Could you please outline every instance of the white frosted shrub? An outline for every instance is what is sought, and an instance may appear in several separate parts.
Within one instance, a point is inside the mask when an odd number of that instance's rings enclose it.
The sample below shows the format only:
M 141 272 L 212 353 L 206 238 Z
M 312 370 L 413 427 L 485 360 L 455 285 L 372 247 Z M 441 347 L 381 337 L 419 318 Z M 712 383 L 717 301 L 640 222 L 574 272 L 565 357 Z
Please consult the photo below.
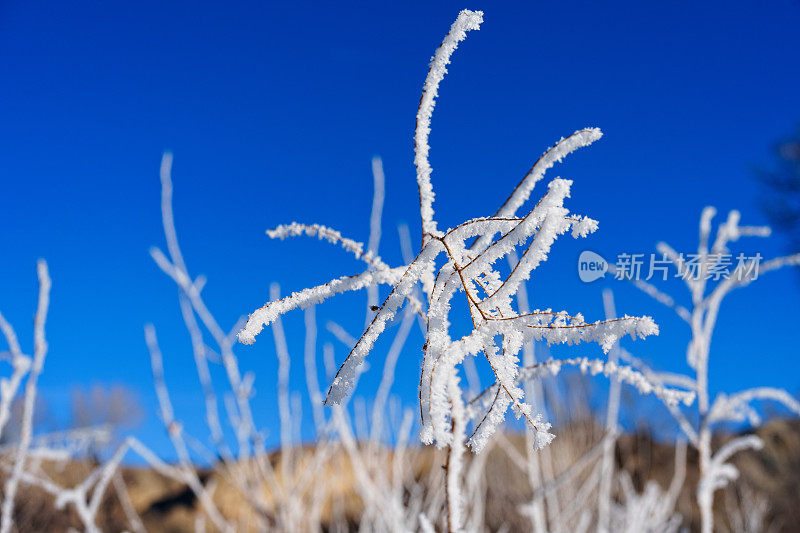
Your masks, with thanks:
M 439 230 L 435 215 L 428 139 L 438 90 L 457 45 L 469 31 L 478 29 L 483 20 L 482 12 L 462 11 L 434 56 L 424 85 L 416 122 L 415 151 L 423 239 L 416 257 L 406 265 L 389 267 L 369 248 L 323 225 L 291 223 L 266 232 L 272 239 L 308 235 L 341 246 L 366 263 L 369 269 L 359 274 L 341 277 L 270 302 L 252 313 L 237 338 L 243 343 L 252 344 L 265 325 L 272 324 L 290 310 L 317 304 L 341 292 L 388 285 L 391 289 L 335 375 L 324 401 L 328 405 L 339 405 L 352 391 L 361 366 L 372 351 L 377 339 L 406 303 L 422 317 L 426 336 L 419 388 L 421 442 L 449 448 L 448 477 L 449 528 L 460 529 L 462 522 L 457 491 L 462 446 L 467 443 L 475 453 L 483 449 L 511 407 L 517 418 L 523 418 L 534 434 L 533 446 L 538 449 L 551 443 L 550 424 L 525 401 L 520 382 L 519 355 L 524 346 L 536 340 L 554 344 L 597 343 L 606 354 L 625 334 L 639 339 L 659 332 L 651 317 L 622 317 L 587 323 L 582 314 L 548 309 L 521 312 L 516 300 L 521 288 L 540 264 L 547 260 L 554 242 L 566 232 L 579 239 L 597 230 L 597 221 L 570 213 L 565 206 L 573 182 L 561 178 L 552 179 L 539 199 L 522 214 L 517 214 L 547 170 L 572 152 L 602 137 L 599 128 L 581 129 L 546 151 L 493 215 L 473 218 L 445 231 Z M 467 403 L 460 383 L 459 368 L 467 358 L 480 356 L 487 359 L 495 380 L 491 390 L 481 395 L 482 401 Z M 595 371 L 632 383 L 644 392 L 655 392 L 669 402 L 692 398 L 650 383 L 644 374 L 600 361 L 590 364 Z M 473 331 L 457 340 L 450 337 L 451 304 L 456 293 L 464 292 Z M 519 259 L 506 277 L 500 274 L 498 262 L 519 254 Z M 587 365 L 583 360 L 568 360 L 550 365 Z M 472 434 L 467 436 L 467 417 L 472 423 Z M 417 299 L 420 285 L 424 296 Z
M 747 422 L 757 427 L 762 419 L 753 404 L 756 400 L 777 402 L 795 415 L 800 415 L 800 403 L 784 390 L 770 387 L 758 387 L 730 394 L 720 393 L 711 401 L 709 390 L 709 365 L 712 338 L 722 302 L 731 291 L 747 286 L 763 276 L 782 267 L 800 264 L 800 253 L 761 261 L 760 254 L 751 258 L 740 254 L 733 269 L 727 277 L 715 274 L 730 253 L 729 246 L 743 237 L 769 237 L 770 227 L 740 226 L 740 213 L 734 210 L 730 212 L 725 222 L 720 224 L 712 242 L 712 221 L 717 209 L 707 206 L 701 214 L 699 226 L 699 244 L 691 265 L 686 257 L 664 242 L 658 244 L 657 249 L 673 266 L 678 276 L 682 278 L 690 294 L 691 304 L 687 307 L 679 305 L 673 297 L 665 294 L 651 284 L 640 280 L 634 282 L 636 286 L 675 312 L 689 327 L 691 334 L 686 353 L 686 360 L 695 376 L 645 372 L 653 381 L 689 389 L 697 393 L 698 422 L 694 423 L 674 405 L 669 409 L 688 441 L 698 450 L 700 457 L 700 479 L 697 489 L 697 500 L 701 514 L 702 532 L 709 533 L 714 529 L 713 512 L 714 492 L 739 477 L 738 470 L 729 461 L 734 454 L 745 449 L 760 449 L 764 444 L 757 436 L 745 434 L 731 439 L 716 451 L 712 449 L 712 435 L 719 424 Z

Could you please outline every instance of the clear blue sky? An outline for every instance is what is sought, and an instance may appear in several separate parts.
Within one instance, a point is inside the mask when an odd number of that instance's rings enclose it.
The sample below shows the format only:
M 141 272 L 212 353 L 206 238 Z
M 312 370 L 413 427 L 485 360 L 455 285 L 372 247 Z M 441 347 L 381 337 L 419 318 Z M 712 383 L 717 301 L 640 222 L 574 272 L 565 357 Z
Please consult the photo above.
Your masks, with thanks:
M 662 327 L 661 337 L 627 346 L 662 369 L 683 370 L 687 330 L 664 309 L 628 287 L 612 283 L 581 284 L 575 272 L 576 257 L 585 248 L 611 256 L 621 252 L 650 252 L 660 238 L 689 253 L 695 248 L 697 219 L 703 205 L 741 209 L 744 222 L 761 223 L 752 168 L 770 163 L 772 142 L 792 131 L 800 118 L 800 2 L 669 2 L 382 3 L 152 2 L 3 0 L 0 9 L 0 304 L 30 349 L 30 319 L 35 301 L 35 259 L 47 258 L 54 283 L 48 333 L 51 348 L 40 387 L 51 406 L 62 410 L 72 388 L 97 383 L 124 383 L 139 395 L 149 415 L 137 433 L 158 448 L 165 442 L 158 422 L 142 325 L 152 320 L 158 328 L 175 405 L 189 427 L 200 432 L 202 416 L 188 339 L 181 327 L 175 288 L 148 258 L 148 247 L 161 244 L 158 167 L 163 149 L 174 151 L 175 209 L 179 233 L 190 270 L 210 278 L 204 294 L 221 323 L 229 325 L 265 302 L 272 280 L 290 291 L 362 269 L 355 259 L 315 241 L 268 242 L 264 229 L 294 220 L 328 224 L 359 240 L 366 240 L 371 196 L 370 156 L 382 154 L 388 181 L 381 253 L 393 265 L 400 261 L 395 225 L 405 221 L 419 238 L 412 140 L 415 113 L 429 58 L 461 8 L 485 10 L 485 24 L 457 50 L 434 114 L 431 157 L 440 227 L 492 212 L 542 151 L 560 137 L 587 126 L 601 126 L 606 137 L 551 173 L 575 179 L 570 209 L 600 220 L 600 230 L 586 241 L 561 240 L 531 286 L 536 306 L 583 312 L 588 319 L 602 318 L 601 288 L 616 287 L 619 312 L 653 315 Z M 725 391 L 762 384 L 800 390 L 797 366 L 798 282 L 792 272 L 780 272 L 731 297 L 720 318 L 712 354 L 712 384 Z M 241 366 L 257 372 L 255 410 L 265 426 L 275 428 L 274 356 L 268 335 L 253 347 L 240 348 Z M 319 308 L 320 327 L 334 315 L 355 334 L 363 324 L 361 296 Z M 400 364 L 396 392 L 414 403 L 419 339 L 412 339 L 412 349 Z M 294 360 L 292 387 L 302 391 L 302 313 L 286 318 Z M 781 241 L 743 243 L 739 250 L 770 256 L 782 252 Z M 381 370 L 378 363 L 365 380 L 365 395 Z M 601 353 L 594 347 L 578 350 L 584 355 Z

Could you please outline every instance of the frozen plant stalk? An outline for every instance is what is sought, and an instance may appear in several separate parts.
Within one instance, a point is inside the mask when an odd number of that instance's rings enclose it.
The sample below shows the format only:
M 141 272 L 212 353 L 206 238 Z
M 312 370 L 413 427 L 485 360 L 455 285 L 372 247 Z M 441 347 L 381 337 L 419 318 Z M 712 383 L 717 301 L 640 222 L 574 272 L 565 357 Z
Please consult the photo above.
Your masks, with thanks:
M 721 423 L 749 421 L 754 427 L 760 424 L 760 416 L 751 403 L 758 400 L 769 400 L 781 404 L 794 414 L 800 415 L 800 403 L 784 390 L 770 387 L 759 387 L 732 394 L 719 393 L 711 403 L 709 392 L 709 362 L 711 341 L 722 301 L 732 290 L 748 285 L 764 274 L 785 266 L 800 264 L 800 254 L 759 261 L 760 257 L 748 258 L 741 254 L 733 271 L 727 278 L 719 275 L 725 256 L 729 254 L 728 245 L 745 236 L 768 237 L 771 229 L 767 227 L 740 226 L 740 212 L 731 210 L 726 221 L 718 226 L 713 242 L 710 240 L 715 207 L 706 207 L 700 216 L 697 260 L 691 263 L 664 242 L 659 243 L 656 248 L 675 268 L 686 284 L 691 297 L 691 305 L 688 309 L 677 304 L 673 298 L 663 293 L 651 284 L 641 281 L 634 281 L 635 285 L 661 303 L 673 309 L 690 327 L 691 337 L 686 353 L 686 359 L 696 376 L 665 375 L 664 382 L 671 381 L 682 386 L 688 386 L 696 392 L 698 400 L 699 422 L 693 425 L 678 409 L 669 409 L 687 439 L 699 451 L 700 477 L 697 489 L 697 500 L 701 515 L 702 533 L 710 533 L 713 529 L 713 506 L 714 492 L 738 477 L 738 470 L 728 461 L 736 452 L 747 449 L 760 449 L 764 444 L 756 435 L 744 435 L 733 438 L 714 453 L 711 442 L 714 429 Z
M 352 392 L 360 366 L 372 350 L 375 342 L 406 301 L 422 316 L 427 329 L 419 390 L 422 442 L 450 449 L 448 484 L 449 529 L 458 531 L 462 526 L 458 473 L 462 445 L 467 444 L 475 453 L 482 450 L 510 408 L 534 430 L 536 449 L 547 445 L 553 440 L 549 424 L 525 402 L 519 382 L 519 354 L 524 345 L 535 339 L 554 344 L 598 343 L 606 354 L 622 336 L 643 337 L 659 332 L 652 318 L 627 316 L 589 323 L 581 315 L 547 309 L 521 313 L 516 302 L 517 293 L 538 266 L 546 260 L 554 241 L 568 231 L 575 238 L 584 237 L 597 229 L 597 221 L 569 213 L 564 204 L 570 193 L 571 180 L 553 179 L 542 196 L 523 216 L 517 214 L 544 173 L 568 154 L 601 138 L 599 128 L 579 130 L 544 153 L 493 216 L 474 218 L 445 231 L 439 231 L 434 214 L 428 139 L 438 90 L 457 45 L 469 31 L 478 29 L 483 20 L 482 12 L 462 11 L 433 57 L 425 82 L 416 121 L 415 151 L 422 231 L 421 250 L 409 264 L 391 268 L 375 255 L 376 249 L 344 237 L 338 232 L 320 225 L 292 223 L 267 232 L 270 237 L 279 238 L 308 234 L 341 246 L 368 264 L 368 270 L 357 275 L 338 278 L 269 303 L 252 313 L 237 338 L 244 344 L 252 344 L 263 328 L 290 310 L 317 304 L 340 292 L 390 285 L 391 289 L 336 374 L 325 398 L 326 405 L 339 404 Z M 472 403 L 467 409 L 457 370 L 466 357 L 485 356 L 495 376 L 490 399 L 481 410 Z M 449 337 L 451 302 L 457 291 L 465 293 L 473 331 L 459 340 Z M 521 249 L 520 259 L 508 275 L 503 277 L 495 263 Z M 414 295 L 420 283 L 428 302 L 420 302 Z M 465 431 L 467 422 L 474 422 L 469 438 Z

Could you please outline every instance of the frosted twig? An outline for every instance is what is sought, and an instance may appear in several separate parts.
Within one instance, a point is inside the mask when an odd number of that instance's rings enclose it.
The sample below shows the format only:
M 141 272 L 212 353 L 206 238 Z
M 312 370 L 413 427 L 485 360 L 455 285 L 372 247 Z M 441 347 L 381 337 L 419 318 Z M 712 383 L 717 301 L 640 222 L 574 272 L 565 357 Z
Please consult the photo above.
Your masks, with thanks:
M 785 390 L 769 387 L 760 387 L 738 392 L 728 396 L 722 393 L 717 396 L 708 413 L 708 424 L 725 421 L 744 421 L 747 417 L 753 425 L 760 425 L 760 418 L 754 410 L 750 409 L 748 404 L 755 400 L 770 400 L 782 404 L 796 416 L 800 416 L 800 403 Z
M 587 128 L 577 131 L 566 138 L 561 138 L 555 145 L 550 148 L 537 160 L 523 179 L 515 188 L 509 197 L 493 216 L 498 217 L 507 217 L 514 216 L 519 208 L 527 201 L 533 188 L 544 177 L 544 173 L 569 154 L 578 149 L 589 145 L 602 137 L 602 133 L 599 128 Z M 472 249 L 482 249 L 488 242 L 484 236 L 473 245 Z
M 288 479 L 289 474 L 288 470 L 292 454 L 292 432 L 291 428 L 292 414 L 289 402 L 288 382 L 289 378 L 290 360 L 287 344 L 280 316 L 271 323 L 279 366 L 278 371 L 277 390 L 279 410 L 280 426 L 281 460 L 281 479 Z M 271 299 L 276 302 L 280 296 L 280 289 L 277 283 L 273 283 L 270 288 Z
M 173 408 L 164 379 L 163 366 L 163 360 L 156 336 L 155 329 L 152 325 L 146 325 L 145 330 L 145 337 L 150 353 L 154 380 L 160 407 L 162 420 L 167 430 L 169 437 L 178 456 L 180 466 L 176 475 L 176 470 L 169 468 L 161 468 L 163 472 L 186 483 L 198 498 L 209 517 L 220 530 L 227 531 L 232 530 L 232 526 L 226 522 L 213 503 L 199 479 L 192 465 L 190 456 L 183 435 L 183 429 L 181 423 L 175 420 Z M 152 466 L 158 465 L 146 451 L 143 456 Z
M 171 261 L 157 248 L 151 248 L 151 255 L 161 269 L 173 279 L 191 304 L 193 310 L 219 347 L 221 357 L 231 388 L 234 392 L 240 422 L 236 429 L 240 454 L 244 457 L 249 457 L 251 450 L 251 438 L 254 432 L 254 426 L 248 397 L 242 394 L 242 379 L 237 359 L 232 350 L 233 338 L 222 329 L 206 306 L 200 294 L 200 290 L 205 282 L 204 278 L 199 278 L 192 283 L 181 254 L 175 229 L 171 205 L 172 197 L 171 163 L 172 157 L 170 153 L 165 153 L 162 162 L 161 172 L 162 198 L 162 221 Z
M 598 533 L 604 533 L 609 531 L 611 509 L 612 505 L 612 486 L 614 477 L 615 463 L 614 455 L 616 443 L 616 439 L 608 438 L 604 440 L 604 445 L 599 476 L 598 509 Z M 618 424 L 621 390 L 621 380 L 611 380 L 609 390 L 605 424 L 606 432 L 610 435 L 615 435 L 618 430 Z M 603 294 L 603 301 L 606 320 L 616 319 L 616 312 L 613 294 L 609 289 L 604 289 Z M 609 354 L 609 363 L 618 364 L 619 358 L 619 346 L 615 343 Z
M 22 380 L 31 368 L 31 359 L 22 353 L 15 331 L 0 312 L 0 328 L 6 339 L 11 357 L 12 373 L 11 377 L 0 380 L 0 437 L 3 437 L 3 432 L 10 418 L 12 403 L 20 387 Z
M 432 170 L 428 158 L 430 149 L 428 139 L 431 129 L 431 118 L 438 94 L 439 85 L 444 77 L 451 57 L 460 42 L 466 38 L 466 31 L 477 30 L 483 21 L 483 12 L 464 10 L 460 13 L 434 55 L 423 88 L 422 95 L 416 119 L 415 138 L 415 164 L 417 168 L 417 180 L 419 191 L 420 211 L 422 222 L 423 245 L 428 235 L 432 235 L 437 230 L 433 207 L 434 194 L 430 179 Z
M 556 490 L 563 485 L 573 479 L 593 462 L 602 455 L 603 447 L 603 441 L 601 441 L 590 450 L 581 456 L 578 460 L 574 462 L 563 472 L 552 481 L 540 488 L 534 491 L 533 498 L 539 498 L 548 494 Z M 613 436 L 608 434 L 602 440 Z
M 316 353 L 316 339 L 317 333 L 315 307 L 311 306 L 305 310 L 305 324 L 306 334 L 304 355 L 306 383 L 312 406 L 312 411 L 316 430 L 319 436 L 325 425 L 325 415 L 323 409 L 323 398 L 319 386 L 317 374 Z
M 280 225 L 271 230 L 267 230 L 266 233 L 271 239 L 284 239 L 301 235 L 316 236 L 320 239 L 335 245 L 339 245 L 344 249 L 350 252 L 358 259 L 364 261 L 367 265 L 376 269 L 385 270 L 390 268 L 376 255 L 377 251 L 370 250 L 365 253 L 363 243 L 347 238 L 343 237 L 341 233 L 331 228 L 318 224 L 304 224 L 293 222 L 290 224 Z
M 357 340 L 344 329 L 340 324 L 336 322 L 331 320 L 326 323 L 326 328 L 339 341 L 350 349 L 354 347 L 357 342 Z
M 37 308 L 34 320 L 34 354 L 32 363 L 25 387 L 21 434 L 14 461 L 14 466 L 10 476 L 6 481 L 4 487 L 4 497 L 2 505 L 2 520 L 0 524 L 0 533 L 8 533 L 12 527 L 13 519 L 14 501 L 19 483 L 23 472 L 33 433 L 33 419 L 37 390 L 38 379 L 43 369 L 44 361 L 48 347 L 45 338 L 45 324 L 49 303 L 49 296 L 51 283 L 46 262 L 40 259 L 37 263 L 37 271 L 39 282 L 39 295 Z M 9 346 L 12 351 L 19 348 L 10 342 Z
M 276 302 L 272 302 L 253 312 L 242 330 L 238 334 L 238 340 L 244 344 L 252 344 L 265 325 L 269 324 L 277 317 L 296 308 L 302 308 L 319 303 L 336 294 L 351 291 L 359 290 L 375 283 L 394 284 L 401 278 L 405 271 L 406 267 L 398 267 L 387 270 L 368 271 L 357 275 L 338 278 L 322 285 L 296 292 Z
M 192 343 L 195 364 L 205 399 L 206 421 L 213 441 L 223 459 L 229 460 L 233 457 L 224 440 L 218 412 L 218 400 L 211 379 L 206 352 L 206 347 L 202 337 L 202 333 L 197 323 L 191 304 L 184 294 L 179 297 L 181 313 Z
M 401 351 L 404 346 L 410 332 L 414 319 L 414 315 L 407 311 L 404 315 L 401 324 L 384 361 L 384 371 L 377 391 L 375 397 L 372 412 L 372 441 L 375 443 L 382 433 L 385 407 L 394 378 L 395 367 Z
M 598 359 L 584 358 L 550 359 L 541 363 L 520 369 L 517 381 L 522 382 L 556 375 L 565 366 L 574 366 L 593 375 L 601 374 L 637 388 L 642 394 L 653 394 L 660 400 L 666 404 L 675 405 L 682 403 L 690 405 L 694 398 L 694 392 L 668 388 L 652 382 L 642 373 L 630 367 Z M 486 404 L 491 396 L 496 393 L 498 385 L 494 384 L 484 390 L 475 398 L 469 402 L 470 413 L 474 413 L 473 409 Z
M 370 220 L 370 232 L 368 242 L 368 254 L 377 255 L 381 236 L 381 230 L 382 212 L 385 193 L 385 179 L 382 162 L 381 158 L 376 156 L 372 160 L 373 190 L 373 199 Z M 367 307 L 364 327 L 367 327 L 374 314 L 373 308 L 378 305 L 378 287 L 374 285 L 367 287 Z
M 137 533 L 143 533 L 146 531 L 142 522 L 132 502 L 123 478 L 121 474 L 117 471 L 112 480 L 116 493 L 130 526 L 131 530 Z
M 467 420 L 457 376 L 451 375 L 448 387 L 451 404 L 451 415 L 452 423 L 450 444 L 445 468 L 446 472 L 446 481 L 448 532 L 461 532 L 465 521 L 463 516 L 464 506 L 462 487 L 464 443 Z

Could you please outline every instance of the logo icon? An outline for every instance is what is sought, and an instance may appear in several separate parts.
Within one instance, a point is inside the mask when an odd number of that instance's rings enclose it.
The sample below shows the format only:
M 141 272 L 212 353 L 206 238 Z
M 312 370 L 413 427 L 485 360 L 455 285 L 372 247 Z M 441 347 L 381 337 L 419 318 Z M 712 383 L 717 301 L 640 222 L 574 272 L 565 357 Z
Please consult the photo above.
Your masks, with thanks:
M 596 253 L 588 250 L 581 253 L 578 260 L 578 273 L 580 280 L 586 283 L 592 282 L 600 278 L 604 277 L 608 269 L 608 263 L 603 257 Z

